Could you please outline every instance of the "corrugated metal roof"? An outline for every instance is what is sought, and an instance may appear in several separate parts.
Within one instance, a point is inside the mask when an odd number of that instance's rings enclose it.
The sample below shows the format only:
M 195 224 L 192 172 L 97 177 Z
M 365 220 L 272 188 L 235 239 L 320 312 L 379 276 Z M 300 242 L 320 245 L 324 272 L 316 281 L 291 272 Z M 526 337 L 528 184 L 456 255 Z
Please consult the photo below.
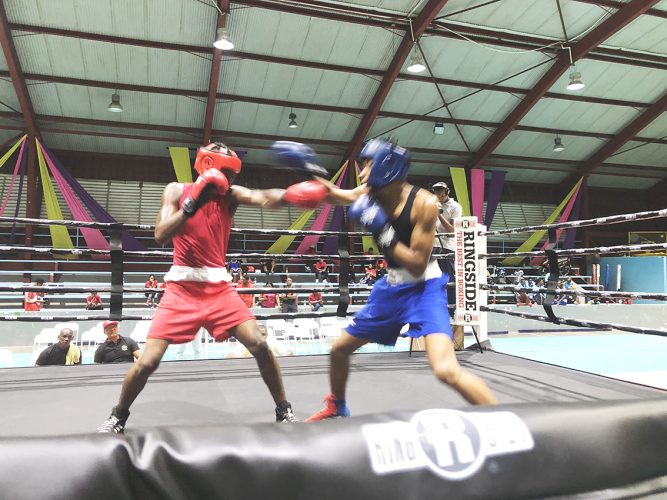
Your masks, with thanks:
M 29 89 L 36 114 L 74 117 L 119 122 L 131 122 L 199 128 L 203 122 L 205 103 L 193 98 L 160 94 L 152 94 L 141 92 L 119 91 L 121 102 L 124 109 L 123 113 L 109 113 L 107 109 L 114 90 L 55 83 L 45 83 L 37 85 L 32 85 Z
M 655 165 L 665 167 L 665 173 L 667 173 L 667 165 L 665 165 L 665 158 L 667 158 L 667 145 L 659 144 L 648 144 L 636 141 L 630 141 L 613 155 L 608 161 L 615 163 L 621 163 L 636 165 Z
M 377 82 L 363 75 L 355 74 L 347 74 L 335 71 L 326 71 L 310 68 L 296 67 L 280 64 L 269 64 L 256 61 L 222 60 L 218 91 L 227 94 L 258 97 L 279 100 L 336 106 L 366 108 L 377 86 Z
M 218 129 L 252 133 L 281 135 L 298 138 L 306 134 L 311 137 L 332 138 L 345 140 L 350 138 L 358 123 L 358 119 L 344 114 L 321 111 L 294 109 L 299 127 L 295 129 L 287 128 L 289 114 L 291 110 L 287 108 L 246 103 L 236 102 L 217 105 L 213 122 L 214 128 Z
M 556 2 L 527 2 L 523 0 L 503 0 L 503 1 L 483 6 L 474 10 L 447 17 L 448 21 L 465 22 L 471 24 L 539 35 L 561 39 L 563 34 L 558 14 Z M 596 6 L 573 1 L 561 1 L 562 9 L 569 37 L 572 38 L 587 29 L 606 12 Z M 472 2 L 464 0 L 449 0 L 442 14 L 451 13 L 474 6 Z
M 602 97 L 610 99 L 625 100 L 644 102 L 652 102 L 658 99 L 665 91 L 665 85 L 667 81 L 667 76 L 664 70 L 619 64 L 612 64 L 594 60 L 586 59 L 577 62 L 576 69 L 581 73 L 581 77 L 586 86 L 581 91 L 576 91 L 576 95 Z M 550 91 L 562 93 L 572 92 L 565 89 L 569 81 L 569 72 L 565 72 L 554 85 Z
M 667 32 L 664 19 L 652 16 L 642 16 L 605 41 L 604 46 L 615 46 L 661 54 L 667 53 Z
M 137 85 L 166 87 L 207 93 L 211 66 L 209 51 L 215 32 L 216 10 L 202 1 L 162 0 L 61 0 L 52 3 L 35 0 L 5 0 L 9 21 L 138 39 L 196 45 L 206 52 L 189 53 L 49 35 L 13 33 L 23 72 Z M 222 60 L 218 92 L 254 98 L 361 109 L 361 113 L 348 114 L 242 102 L 218 102 L 212 124 L 225 137 L 226 131 L 300 140 L 310 138 L 350 142 L 379 85 L 381 77 L 255 61 L 227 55 Z M 108 113 L 112 89 L 28 81 L 36 114 L 129 123 L 196 128 L 191 138 L 180 133 L 42 122 L 41 128 L 156 137 L 161 140 L 44 133 L 51 147 L 112 153 L 165 156 L 166 147 L 184 139 L 187 146 L 201 138 L 207 97 L 186 97 L 136 91 L 120 91 L 123 114 Z M 238 51 L 320 63 L 385 71 L 405 34 L 402 29 L 385 29 L 233 4 L 227 25 Z M 561 130 L 566 151 L 553 153 L 553 135 L 513 131 L 493 153 L 534 158 L 536 163 L 516 179 L 543 182 L 559 181 L 575 167 L 571 161 L 583 162 L 608 140 L 570 136 L 568 130 L 616 134 L 644 109 L 542 98 L 520 124 Z M 437 36 L 424 36 L 419 42 L 436 77 L 486 84 L 498 83 L 530 90 L 553 63 L 545 54 Z M 586 87 L 575 95 L 654 103 L 667 89 L 664 70 L 586 59 L 576 63 Z M 559 39 L 563 36 L 555 2 L 502 1 L 444 18 L 454 26 L 460 23 Z M 455 86 L 441 86 L 454 118 L 502 123 L 524 96 L 494 91 L 481 91 Z M 433 135 L 433 123 L 378 117 L 372 125 L 368 136 L 390 134 L 405 147 L 466 152 L 465 146 L 452 125 L 446 124 L 443 136 Z M 606 41 L 606 45 L 648 51 L 663 56 L 667 50 L 667 20 L 645 14 Z M 381 110 L 420 115 L 442 105 L 433 83 L 398 80 L 391 88 Z M 572 0 L 561 0 L 568 36 L 573 38 L 600 22 L 606 11 L 598 6 Z M 617 164 L 667 166 L 664 145 L 641 146 L 632 141 L 609 160 Z M 418 0 L 359 0 L 330 3 L 334 6 L 367 7 L 381 12 L 418 13 L 426 3 Z M 265 148 L 271 139 L 245 138 L 230 134 L 228 142 L 243 144 L 254 163 L 272 162 L 265 149 L 253 148 L 254 141 Z M 461 130 L 473 153 L 481 146 L 493 130 L 463 125 Z M 11 82 L 0 81 L 0 100 L 14 110 L 20 109 Z M 640 136 L 657 138 L 667 136 L 666 114 L 642 131 Z M 661 171 L 644 169 L 624 181 L 637 187 L 654 181 Z M 449 0 L 441 16 L 475 5 L 467 0 Z M 346 148 L 343 144 L 322 159 L 329 168 L 335 168 Z M 433 161 L 462 164 L 471 156 L 441 155 Z M 430 172 L 438 166 L 423 158 L 414 171 Z M 566 93 L 567 73 L 553 85 L 552 92 Z M 299 129 L 286 128 L 290 111 L 296 112 Z M 18 122 L 0 116 L 0 124 L 11 127 Z M 600 173 L 620 173 L 601 166 Z M 442 108 L 432 115 L 448 117 Z M 0 70 L 7 65 L 0 55 Z M 657 6 L 667 10 L 667 0 Z
M 494 83 L 548 60 L 546 56 L 539 52 L 526 52 L 518 54 L 515 49 L 507 49 L 490 46 L 486 47 L 470 41 L 436 37 L 423 37 L 420 42 L 433 71 L 437 77 L 477 82 L 487 84 Z M 507 80 L 506 84 L 518 87 L 529 88 L 538 80 L 549 65 L 545 64 L 516 77 Z
M 650 124 L 639 132 L 642 137 L 661 138 L 667 138 L 667 113 L 663 113 L 662 115 L 657 118 Z
M 20 111 L 20 105 L 11 79 L 7 78 L 0 78 L 0 109 L 3 111 Z M 22 125 L 22 120 L 18 120 L 19 125 Z
M 563 102 L 553 99 L 541 99 L 521 121 L 521 125 L 546 127 L 565 130 L 573 130 L 614 134 L 639 115 L 639 111 L 632 108 L 599 104 L 570 101 Z
M 566 150 L 559 152 L 553 152 L 554 140 L 555 136 L 541 133 L 522 131 L 512 131 L 504 142 L 496 149 L 495 153 L 500 154 L 524 156 L 530 158 L 537 158 L 542 157 L 555 159 L 576 160 L 587 158 L 605 143 L 598 139 L 586 137 L 563 136 L 561 140 Z
M 649 189 L 658 182 L 656 179 L 645 179 L 638 177 L 632 179 L 630 183 L 628 177 L 607 176 L 597 175 L 595 173 L 589 176 L 588 181 L 590 187 L 625 189 L 633 189 L 637 190 L 642 189 Z
M 401 41 L 403 32 L 398 36 L 384 29 L 315 18 L 311 18 L 289 13 L 280 13 L 270 10 L 250 8 L 235 10 L 229 19 L 230 34 L 237 45 L 245 51 L 276 56 L 299 58 L 316 62 L 347 65 L 368 68 L 385 69 Z
M 37 0 L 12 0 L 6 2 L 7 15 L 10 22 L 25 23 L 105 34 L 161 41 L 177 41 L 184 44 L 201 44 L 212 43 L 215 33 L 217 12 L 213 7 L 200 2 L 176 0 L 115 0 L 111 2 L 104 0 L 62 0 L 45 2 Z

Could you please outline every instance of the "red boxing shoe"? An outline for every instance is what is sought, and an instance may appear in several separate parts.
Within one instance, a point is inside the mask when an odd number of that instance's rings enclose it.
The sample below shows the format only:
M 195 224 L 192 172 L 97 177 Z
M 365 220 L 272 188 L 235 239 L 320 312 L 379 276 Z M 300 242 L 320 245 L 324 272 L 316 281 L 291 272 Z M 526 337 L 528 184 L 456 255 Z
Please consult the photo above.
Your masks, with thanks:
M 324 409 L 314 414 L 305 420 L 304 422 L 312 422 L 334 418 L 343 418 L 350 417 L 350 413 L 345 400 L 337 400 L 334 394 L 330 393 L 325 398 L 326 405 Z

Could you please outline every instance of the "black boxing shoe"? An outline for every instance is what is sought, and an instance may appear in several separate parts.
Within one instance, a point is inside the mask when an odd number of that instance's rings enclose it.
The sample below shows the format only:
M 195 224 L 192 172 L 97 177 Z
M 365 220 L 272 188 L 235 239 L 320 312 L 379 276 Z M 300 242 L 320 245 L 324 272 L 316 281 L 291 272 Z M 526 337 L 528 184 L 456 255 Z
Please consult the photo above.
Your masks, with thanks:
M 125 425 L 130 414 L 129 410 L 124 410 L 117 407 L 112 408 L 111 414 L 97 429 L 97 433 L 107 433 L 120 434 L 124 433 Z
M 299 422 L 298 418 L 294 415 L 290 402 L 284 401 L 278 405 L 275 410 L 276 418 L 276 422 L 283 423 L 290 423 Z

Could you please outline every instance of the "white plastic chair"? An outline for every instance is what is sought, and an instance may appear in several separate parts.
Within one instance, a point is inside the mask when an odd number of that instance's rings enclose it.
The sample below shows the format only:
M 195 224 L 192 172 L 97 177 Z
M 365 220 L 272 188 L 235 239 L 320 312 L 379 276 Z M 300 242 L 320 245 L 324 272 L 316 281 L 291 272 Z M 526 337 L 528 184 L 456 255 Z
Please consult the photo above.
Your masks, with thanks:
M 100 321 L 90 328 L 80 333 L 79 342 L 81 346 L 89 345 L 92 343 L 96 344 L 102 342 L 107 339 L 103 331 L 103 321 Z
M 313 340 L 318 337 L 319 329 L 317 322 L 310 318 L 295 318 L 293 323 L 294 327 L 294 335 L 296 339 L 300 339 Z
M 145 344 L 147 337 L 148 332 L 150 328 L 151 321 L 146 320 L 144 321 L 138 321 L 135 326 L 134 330 L 130 333 L 130 337 L 134 340 L 139 344 Z
M 34 365 L 41 351 L 58 341 L 57 337 L 59 332 L 52 327 L 48 327 L 43 329 L 40 333 L 35 336 L 33 343 L 33 347 L 31 359 L 31 365 Z
M 330 325 L 325 325 L 320 327 L 319 332 L 320 340 L 325 341 L 328 339 L 334 339 L 340 337 L 342 334 L 342 328 L 338 325 L 328 324 Z
M 287 340 L 289 327 L 290 324 L 284 319 L 270 319 L 266 321 L 266 326 L 268 334 L 273 336 L 276 340 Z
M 334 326 L 338 327 L 339 325 L 339 318 L 335 316 L 327 316 L 319 318 L 319 321 L 320 327 L 330 326 Z
M 0 349 L 0 368 L 9 368 L 13 367 L 13 352 L 7 349 Z

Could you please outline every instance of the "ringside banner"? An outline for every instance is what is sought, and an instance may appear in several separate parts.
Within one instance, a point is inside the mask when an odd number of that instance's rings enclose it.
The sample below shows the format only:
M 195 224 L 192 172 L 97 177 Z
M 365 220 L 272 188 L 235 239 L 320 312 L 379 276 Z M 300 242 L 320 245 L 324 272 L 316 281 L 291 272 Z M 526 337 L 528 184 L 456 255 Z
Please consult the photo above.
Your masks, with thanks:
M 479 250 L 478 222 L 476 217 L 463 217 L 454 219 L 455 244 L 456 304 L 455 322 L 460 325 L 471 325 L 475 326 L 480 324 L 480 290 L 479 286 L 480 274 L 480 269 L 478 256 Z

